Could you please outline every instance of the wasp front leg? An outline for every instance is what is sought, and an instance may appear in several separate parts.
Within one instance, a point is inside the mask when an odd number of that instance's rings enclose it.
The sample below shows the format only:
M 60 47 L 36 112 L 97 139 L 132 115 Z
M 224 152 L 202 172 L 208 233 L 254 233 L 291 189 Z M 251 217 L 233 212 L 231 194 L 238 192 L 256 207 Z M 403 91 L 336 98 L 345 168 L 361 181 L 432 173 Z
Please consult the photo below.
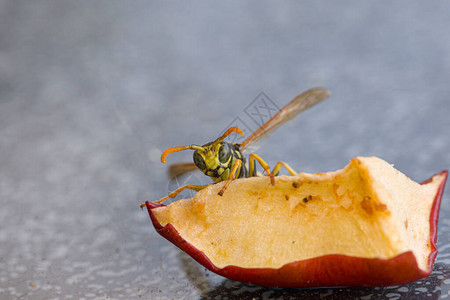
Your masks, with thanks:
M 208 186 L 209 185 L 195 185 L 187 184 L 189 185 L 185 185 L 173 191 L 167 196 L 157 201 L 154 202 L 157 203 L 161 203 L 169 199 L 169 198 L 173 198 L 177 196 L 179 194 L 185 189 L 190 189 L 198 192 L 199 191 Z
M 219 191 L 218 195 L 223 196 L 224 193 L 228 186 L 231 182 L 236 176 L 236 174 L 240 168 L 242 164 L 242 161 L 239 159 L 237 159 L 233 167 L 230 172 L 229 177 L 227 181 L 220 191 Z
M 268 164 L 260 157 L 256 154 L 250 154 L 249 157 L 249 174 L 254 174 L 255 166 L 255 160 L 259 162 L 259 164 L 263 167 L 267 174 L 270 178 L 271 184 L 273 185 L 275 184 L 275 180 L 274 175 L 270 172 L 270 168 Z
M 286 163 L 281 161 L 279 161 L 274 168 L 272 172 L 273 175 L 276 176 L 278 175 L 282 166 L 284 166 L 286 169 L 292 176 L 297 175 L 297 172 Z

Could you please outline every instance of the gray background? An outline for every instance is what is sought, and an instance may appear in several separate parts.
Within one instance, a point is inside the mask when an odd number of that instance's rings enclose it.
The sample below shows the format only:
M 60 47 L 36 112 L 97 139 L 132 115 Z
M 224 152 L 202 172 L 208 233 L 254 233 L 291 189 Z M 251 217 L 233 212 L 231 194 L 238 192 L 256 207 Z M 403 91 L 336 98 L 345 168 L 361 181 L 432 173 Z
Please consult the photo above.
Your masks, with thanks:
M 170 146 L 209 142 L 237 117 L 254 129 L 256 125 L 243 111 L 263 91 L 280 107 L 300 92 L 314 86 L 326 86 L 333 94 L 330 99 L 306 112 L 272 136 L 258 153 L 272 165 L 281 158 L 299 171 L 318 172 L 340 169 L 354 156 L 376 155 L 391 163 L 414 180 L 421 181 L 450 166 L 449 112 L 450 76 L 450 6 L 447 2 L 389 1 L 278 1 L 163 2 L 139 1 L 31 1 L 1 0 L 0 9 L 0 299 L 139 299 L 207 298 L 235 299 L 307 297 L 332 299 L 349 298 L 448 297 L 450 282 L 450 213 L 448 192 L 444 194 L 439 229 L 439 252 L 434 271 L 428 279 L 407 285 L 388 288 L 294 289 L 268 289 L 227 280 L 205 270 L 158 235 L 151 226 L 146 212 L 139 209 L 140 202 L 161 198 L 170 189 L 165 166 L 158 161 L 161 151 Z M 188 151 L 168 157 L 170 162 L 190 160 L 192 153 Z M 209 179 L 196 172 L 189 180 L 196 182 Z

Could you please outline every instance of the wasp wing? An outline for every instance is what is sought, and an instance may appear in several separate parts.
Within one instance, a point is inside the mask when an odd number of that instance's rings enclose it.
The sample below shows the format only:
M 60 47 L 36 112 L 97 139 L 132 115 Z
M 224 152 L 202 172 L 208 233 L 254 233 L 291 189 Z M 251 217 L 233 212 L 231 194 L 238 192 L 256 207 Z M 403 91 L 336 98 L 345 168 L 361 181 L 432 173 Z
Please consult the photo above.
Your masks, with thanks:
M 198 170 L 198 167 L 193 163 L 176 163 L 169 166 L 169 168 L 168 173 L 170 178 L 172 178 L 180 176 L 193 171 Z
M 247 152 L 254 149 L 261 140 L 262 138 L 266 137 L 280 126 L 300 113 L 325 99 L 330 96 L 330 92 L 326 88 L 316 87 L 304 92 L 296 97 L 281 109 L 270 119 L 239 145 L 241 150 Z

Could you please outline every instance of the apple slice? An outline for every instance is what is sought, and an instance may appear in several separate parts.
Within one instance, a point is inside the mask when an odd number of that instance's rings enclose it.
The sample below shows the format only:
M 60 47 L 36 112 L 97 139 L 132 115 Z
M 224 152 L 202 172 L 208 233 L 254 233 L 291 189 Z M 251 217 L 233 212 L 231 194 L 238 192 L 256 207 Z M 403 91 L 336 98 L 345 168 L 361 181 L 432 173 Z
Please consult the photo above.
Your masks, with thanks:
M 343 169 L 335 172 L 309 174 L 301 173 L 295 176 L 276 176 L 276 185 L 271 185 L 268 177 L 257 177 L 234 180 L 221 198 L 217 194 L 224 183 L 211 185 L 196 194 L 194 198 L 180 200 L 166 206 L 149 202 L 146 205 L 155 229 L 163 236 L 210 270 L 227 278 L 264 286 L 281 287 L 350 286 L 381 286 L 403 284 L 428 276 L 431 272 L 436 255 L 437 226 L 440 203 L 448 171 L 443 171 L 421 184 L 412 181 L 383 160 L 375 157 L 358 157 L 351 160 L 350 164 Z

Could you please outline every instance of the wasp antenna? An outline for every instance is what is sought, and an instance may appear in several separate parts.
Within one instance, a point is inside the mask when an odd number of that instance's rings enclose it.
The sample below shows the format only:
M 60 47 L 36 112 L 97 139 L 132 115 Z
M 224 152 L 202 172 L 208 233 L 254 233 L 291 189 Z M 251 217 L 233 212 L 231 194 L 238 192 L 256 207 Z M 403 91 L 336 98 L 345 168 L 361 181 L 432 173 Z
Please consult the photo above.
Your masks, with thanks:
M 240 134 L 240 135 L 244 135 L 243 131 L 240 129 L 236 127 L 230 127 L 229 129 L 225 131 L 225 133 L 214 142 L 214 145 L 216 145 L 221 142 L 229 135 L 234 132 Z
M 166 162 L 166 157 L 170 154 L 172 153 L 190 149 L 204 151 L 204 148 L 196 145 L 190 145 L 188 146 L 178 146 L 169 148 L 164 151 L 161 156 L 161 162 L 164 163 Z
M 228 136 L 229 135 L 234 132 L 240 134 L 240 135 L 244 135 L 243 131 L 237 127 L 231 127 L 221 136 L 224 138 Z

